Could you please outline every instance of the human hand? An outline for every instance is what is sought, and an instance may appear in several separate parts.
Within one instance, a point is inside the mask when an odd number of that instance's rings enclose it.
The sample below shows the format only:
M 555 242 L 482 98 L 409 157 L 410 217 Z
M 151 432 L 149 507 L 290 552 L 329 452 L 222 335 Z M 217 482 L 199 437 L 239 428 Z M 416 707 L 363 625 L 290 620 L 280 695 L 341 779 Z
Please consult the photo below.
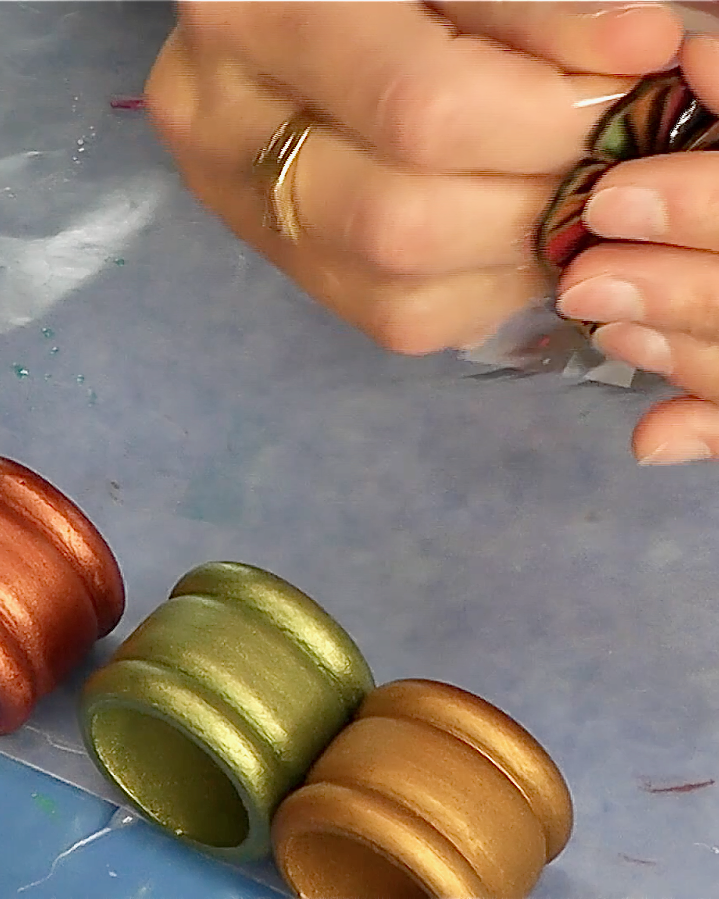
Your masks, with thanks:
M 638 459 L 654 464 L 669 464 L 719 456 L 719 151 L 703 151 L 664 155 L 628 161 L 611 169 L 595 186 L 585 212 L 585 221 L 596 234 L 618 242 L 600 244 L 584 252 L 569 266 L 560 283 L 559 310 L 567 316 L 610 323 L 598 331 L 594 339 L 604 354 L 661 375 L 690 395 L 656 405 L 641 421 L 634 434 L 634 451 Z M 698 97 L 713 112 L 719 115 L 719 39 L 707 36 L 687 38 L 680 58 L 685 77 Z
M 435 3 L 432 12 L 422 3 L 192 3 L 179 3 L 178 25 L 158 58 L 147 86 L 148 109 L 191 190 L 241 238 L 264 254 L 312 296 L 395 352 L 418 354 L 479 343 L 515 311 L 542 295 L 543 286 L 532 257 L 532 236 L 537 219 L 555 189 L 559 175 L 578 158 L 586 134 L 610 102 L 629 88 L 633 79 L 604 77 L 600 72 L 637 76 L 668 63 L 680 42 L 681 28 L 673 13 L 661 5 L 542 3 Z M 296 161 L 294 194 L 304 233 L 296 244 L 262 226 L 264 201 L 253 180 L 252 161 L 281 123 L 308 106 L 327 124 L 312 130 Z

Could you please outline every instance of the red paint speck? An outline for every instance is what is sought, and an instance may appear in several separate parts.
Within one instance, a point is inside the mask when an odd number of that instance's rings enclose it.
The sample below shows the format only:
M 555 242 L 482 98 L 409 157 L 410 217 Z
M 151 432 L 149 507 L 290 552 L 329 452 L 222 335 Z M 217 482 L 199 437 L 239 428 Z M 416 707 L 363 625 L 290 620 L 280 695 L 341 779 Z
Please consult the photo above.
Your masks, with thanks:
M 713 779 L 708 779 L 703 781 L 682 783 L 668 786 L 661 786 L 655 785 L 650 781 L 646 780 L 642 782 L 641 789 L 646 792 L 652 794 L 683 794 L 693 792 L 710 787 L 715 785 L 716 781 Z
M 145 108 L 145 97 L 133 96 L 128 97 L 115 97 L 110 99 L 110 106 L 112 109 L 127 110 L 140 110 Z

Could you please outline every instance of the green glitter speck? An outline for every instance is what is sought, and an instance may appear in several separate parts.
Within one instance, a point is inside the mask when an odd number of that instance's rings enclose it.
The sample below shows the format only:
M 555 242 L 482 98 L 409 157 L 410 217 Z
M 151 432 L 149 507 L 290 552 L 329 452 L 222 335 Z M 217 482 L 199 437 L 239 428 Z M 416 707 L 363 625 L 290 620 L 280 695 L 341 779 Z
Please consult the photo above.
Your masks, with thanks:
M 85 379 L 85 375 L 80 374 L 76 376 L 76 381 L 79 385 L 80 384 L 84 383 Z
M 51 817 L 56 817 L 58 812 L 57 807 L 54 801 L 40 793 L 32 793 L 31 795 L 36 805 L 44 811 Z
M 42 329 L 42 331 L 43 336 L 47 339 L 51 339 L 55 336 L 54 332 L 51 328 L 47 327 L 46 327 Z
M 22 365 L 17 363 L 12 366 L 12 368 L 16 375 L 19 379 L 26 378 L 29 376 L 29 370 Z

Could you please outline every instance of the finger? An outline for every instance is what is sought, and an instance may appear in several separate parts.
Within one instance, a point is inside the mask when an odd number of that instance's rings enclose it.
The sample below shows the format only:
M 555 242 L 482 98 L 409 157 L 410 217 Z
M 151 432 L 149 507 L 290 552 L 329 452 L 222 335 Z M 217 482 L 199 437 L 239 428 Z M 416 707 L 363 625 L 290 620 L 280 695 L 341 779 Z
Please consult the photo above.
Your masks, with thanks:
M 145 86 L 145 96 L 148 115 L 166 142 L 190 150 L 209 164 L 226 166 L 244 175 L 249 175 L 255 155 L 267 142 L 278 126 L 298 111 L 294 102 L 252 82 L 244 71 L 230 55 L 202 54 L 189 47 L 186 32 L 177 27 L 169 37 L 158 55 Z
M 633 437 L 633 451 L 641 465 L 671 465 L 719 458 L 719 408 L 712 403 L 691 397 L 681 397 L 660 403 L 646 414 L 635 430 Z
M 444 278 L 424 279 L 381 276 L 358 263 L 356 259 L 333 250 L 305 236 L 296 245 L 261 226 L 263 206 L 260 196 L 249 187 L 247 179 L 230 165 L 209 165 L 206 154 L 196 151 L 192 141 L 182 141 L 183 129 L 174 130 L 183 113 L 176 117 L 164 105 L 175 104 L 178 110 L 193 110 L 199 92 L 197 72 L 179 39 L 171 40 L 158 58 L 147 85 L 153 117 L 159 122 L 179 168 L 191 190 L 243 240 L 254 246 L 309 294 L 394 352 L 417 355 L 448 348 L 479 344 L 513 314 L 541 295 L 540 276 L 535 269 L 496 268 Z
M 716 114 L 719 114 L 719 83 L 717 83 L 716 73 L 719 66 L 719 38 L 708 34 L 700 34 L 686 37 L 680 53 L 680 62 L 685 78 L 704 105 Z
M 602 244 L 585 252 L 573 262 L 561 279 L 559 287 L 558 311 L 566 317 L 583 321 L 606 322 L 622 321 L 643 324 L 661 331 L 682 332 L 702 340 L 719 342 L 719 256 L 702 251 L 627 244 Z
M 614 3 L 494 2 L 439 2 L 433 5 L 464 31 L 489 36 L 514 48 L 524 50 L 555 63 L 567 71 L 639 75 L 658 70 L 670 63 L 678 50 L 682 35 L 682 22 L 668 4 L 649 2 Z
M 719 152 L 704 151 L 691 153 L 678 153 L 630 160 L 614 167 L 597 183 L 585 208 L 583 218 L 588 227 L 597 235 L 608 238 L 659 243 L 691 248 L 719 251 Z
M 705 342 L 685 334 L 669 332 L 660 332 L 638 324 L 618 322 L 605 325 L 596 332 L 593 339 L 598 349 L 608 357 L 624 361 L 637 368 L 660 375 L 672 384 L 697 397 L 715 402 L 719 401 L 719 345 Z
M 241 3 L 185 2 L 179 8 L 180 24 L 194 45 L 213 44 L 239 59 L 252 75 L 279 82 L 289 95 L 351 130 L 363 142 L 402 164 L 444 173 L 484 171 L 537 174 L 561 173 L 580 156 L 587 132 L 610 102 L 628 90 L 632 81 L 598 76 L 565 77 L 553 65 L 520 53 L 512 53 L 481 37 L 453 39 L 449 30 L 413 3 Z
M 193 192 L 226 222 L 233 232 L 256 248 L 312 297 L 391 351 L 409 355 L 419 355 L 481 343 L 497 330 L 509 317 L 541 296 L 541 277 L 536 270 L 499 267 L 435 278 L 416 278 L 381 275 L 344 254 L 332 250 L 306 236 L 293 244 L 261 226 L 262 205 L 255 193 L 236 181 L 209 173 L 206 167 L 196 167 L 191 159 L 178 154 L 178 164 Z
M 551 178 L 508 176 L 427 175 L 407 173 L 378 163 L 371 155 L 329 132 L 316 132 L 303 148 L 296 167 L 296 203 L 306 230 L 315 237 L 340 250 L 350 252 L 375 267 L 394 274 L 430 275 L 471 270 L 488 266 L 527 264 L 532 258 L 532 242 L 536 222 L 551 197 L 557 182 Z
M 521 265 L 530 262 L 534 225 L 557 185 L 554 179 L 541 177 L 441 175 L 409 173 L 387 165 L 329 128 L 315 129 L 302 147 L 295 168 L 295 197 L 298 214 L 305 230 L 317 239 L 391 274 L 432 275 L 500 265 Z M 203 72 L 200 58 L 197 73 L 201 102 L 196 102 L 190 119 L 168 128 L 176 144 L 197 156 L 205 156 L 208 165 L 223 165 L 250 181 L 252 160 L 281 122 L 298 110 L 249 81 L 242 71 L 222 63 L 217 71 Z M 148 105 L 156 121 L 168 105 L 157 67 L 148 87 Z M 163 80 L 173 82 L 169 89 L 176 91 L 177 69 L 182 68 L 182 78 L 187 80 L 188 62 L 185 50 L 171 58 Z

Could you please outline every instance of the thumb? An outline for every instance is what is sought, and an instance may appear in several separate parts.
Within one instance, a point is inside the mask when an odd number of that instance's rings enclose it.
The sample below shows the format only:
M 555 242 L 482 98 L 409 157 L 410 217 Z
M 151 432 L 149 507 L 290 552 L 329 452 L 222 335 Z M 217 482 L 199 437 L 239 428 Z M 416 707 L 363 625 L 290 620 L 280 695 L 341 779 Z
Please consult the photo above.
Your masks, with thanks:
M 698 34 L 686 38 L 684 45 L 680 54 L 680 62 L 685 78 L 694 92 L 708 109 L 719 116 L 719 36 L 707 34 Z
M 514 49 L 522 50 L 554 63 L 566 72 L 617 75 L 642 75 L 668 66 L 678 50 L 683 30 L 680 18 L 667 3 L 645 2 L 632 2 L 435 2 L 430 4 L 465 33 L 490 37 Z

